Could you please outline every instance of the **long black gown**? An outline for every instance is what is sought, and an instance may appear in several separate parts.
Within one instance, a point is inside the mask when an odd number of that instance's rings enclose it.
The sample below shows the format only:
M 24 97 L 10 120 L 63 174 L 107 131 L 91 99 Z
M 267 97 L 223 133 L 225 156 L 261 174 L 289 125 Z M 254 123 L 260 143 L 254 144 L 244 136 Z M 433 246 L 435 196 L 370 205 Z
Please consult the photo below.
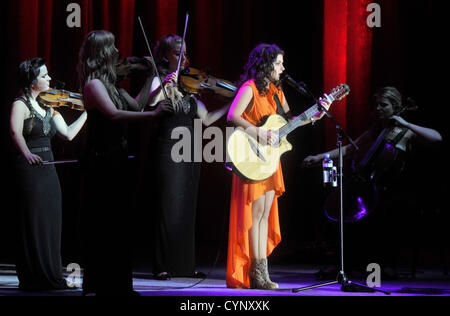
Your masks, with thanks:
M 15 179 L 17 192 L 18 210 L 17 216 L 18 222 L 18 246 L 16 250 L 16 268 L 19 281 L 19 288 L 23 290 L 54 290 L 66 288 L 66 282 L 62 274 L 61 251 L 62 207 L 60 183 L 54 165 L 31 166 L 22 154 L 17 153 L 15 161 Z M 56 129 L 48 108 L 44 117 L 34 110 L 28 100 L 20 98 L 26 104 L 32 116 L 24 121 L 23 135 L 31 152 L 40 156 L 45 162 L 54 160 L 51 146 L 51 138 L 56 134 Z
M 88 110 L 89 120 L 87 127 L 87 143 L 82 163 L 85 174 L 85 203 L 82 214 L 82 226 L 84 250 L 83 261 L 84 272 L 83 277 L 83 290 L 85 294 L 94 293 L 98 295 L 132 295 L 132 256 L 130 234 L 131 236 L 131 216 L 132 208 L 128 200 L 130 183 L 128 179 L 129 174 L 127 161 L 128 151 L 124 125 L 112 122 L 97 110 Z
M 154 256 L 153 273 L 168 272 L 175 277 L 187 277 L 192 276 L 195 270 L 195 221 L 201 162 L 194 162 L 194 121 L 197 111 L 197 102 L 191 97 L 186 95 L 185 99 L 188 110 L 172 115 L 165 116 L 158 121 L 157 159 L 156 169 L 157 193 L 157 205 L 155 223 Z M 171 138 L 173 129 L 180 127 L 190 131 L 191 139 L 191 162 L 174 162 L 171 156 L 173 146 L 181 140 Z

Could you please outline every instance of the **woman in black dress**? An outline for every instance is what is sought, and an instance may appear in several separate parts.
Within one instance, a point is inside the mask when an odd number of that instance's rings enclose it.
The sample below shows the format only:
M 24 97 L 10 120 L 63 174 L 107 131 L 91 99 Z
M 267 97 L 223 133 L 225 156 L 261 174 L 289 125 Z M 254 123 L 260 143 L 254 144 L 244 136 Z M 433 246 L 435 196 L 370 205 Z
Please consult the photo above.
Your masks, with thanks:
M 67 126 L 62 116 L 56 111 L 40 103 L 37 97 L 40 93 L 49 89 L 50 78 L 43 58 L 33 58 L 22 63 L 19 68 L 19 76 L 22 95 L 13 102 L 10 123 L 11 136 L 17 150 L 15 162 L 16 172 L 15 178 L 19 204 L 18 211 L 18 241 L 16 267 L 19 280 L 19 288 L 23 290 L 52 290 L 63 289 L 67 286 L 62 274 L 61 257 L 60 253 L 61 245 L 62 208 L 60 183 L 54 165 L 43 164 L 54 160 L 51 145 L 51 139 L 56 133 L 68 140 L 72 140 L 82 128 L 87 118 L 87 113 L 83 112 L 79 118 L 71 125 Z
M 420 149 L 438 147 L 443 141 L 443 137 L 437 130 L 408 122 L 400 115 L 413 104 L 408 104 L 411 99 L 405 99 L 397 88 L 388 86 L 377 89 L 372 97 L 372 109 L 374 118 L 370 127 L 361 135 L 355 141 L 359 148 L 356 152 L 350 143 L 342 148 L 342 156 L 351 158 L 351 172 L 352 176 L 347 178 L 345 189 L 349 198 L 356 196 L 360 199 L 367 194 L 366 187 L 370 188 L 370 193 L 377 192 L 378 203 L 368 210 L 372 213 L 366 220 L 354 226 L 349 232 L 355 238 L 347 237 L 348 242 L 347 249 L 353 249 L 350 253 L 358 255 L 350 260 L 357 268 L 360 263 L 364 269 L 369 261 L 381 264 L 383 278 L 397 277 L 396 264 L 402 236 L 411 236 L 404 230 L 413 226 L 409 221 L 414 215 L 414 206 L 418 203 L 416 191 L 422 186 L 416 180 L 420 179 L 417 170 L 412 171 L 414 158 Z M 302 163 L 302 167 L 311 168 L 319 165 L 327 154 L 333 160 L 339 158 L 339 150 L 335 149 L 328 152 L 306 157 Z M 317 274 L 327 276 L 330 272 L 321 271 Z M 384 234 L 373 234 L 381 228 Z M 334 276 L 336 271 L 332 269 L 330 275 Z M 364 247 L 361 247 L 360 241 L 364 241 Z M 352 200 L 348 205 L 354 205 Z M 427 170 L 425 165 L 420 167 Z
M 119 54 L 115 46 L 115 36 L 107 31 L 93 31 L 87 35 L 80 50 L 78 71 L 84 95 L 84 103 L 90 117 L 87 133 L 87 144 L 84 156 L 84 166 L 86 173 L 86 205 L 83 209 L 82 221 L 84 240 L 84 260 L 83 291 L 85 295 L 134 295 L 132 283 L 131 243 L 130 239 L 131 231 L 131 209 L 128 191 L 131 186 L 127 164 L 128 154 L 125 124 L 131 122 L 152 120 L 171 108 L 170 103 L 163 102 L 153 112 L 142 112 L 149 99 L 151 80 L 152 76 L 148 77 L 137 100 L 133 98 L 124 90 L 116 87 L 117 74 L 116 65 Z
M 186 45 L 181 53 L 182 39 L 176 35 L 166 35 L 158 42 L 155 49 L 155 61 L 162 76 L 165 76 L 164 84 L 170 96 L 180 101 L 174 105 L 175 110 L 173 115 L 167 116 L 158 122 L 157 156 L 156 173 L 158 181 L 157 204 L 157 212 L 155 222 L 155 235 L 153 272 L 156 279 L 165 280 L 175 277 L 204 277 L 203 273 L 195 271 L 195 219 L 201 162 L 195 161 L 195 152 L 201 152 L 202 148 L 194 148 L 194 119 L 199 119 L 203 125 L 210 126 L 228 112 L 228 105 L 218 110 L 209 112 L 201 101 L 194 96 L 180 91 L 175 85 L 178 78 L 177 70 L 178 60 L 181 54 L 181 67 L 180 71 L 184 70 L 186 59 Z M 181 140 L 171 138 L 174 128 L 191 136 L 191 152 L 188 161 L 174 161 L 172 154 L 173 146 Z M 155 77 L 151 88 L 152 102 L 150 107 L 164 98 L 160 85 L 159 79 Z

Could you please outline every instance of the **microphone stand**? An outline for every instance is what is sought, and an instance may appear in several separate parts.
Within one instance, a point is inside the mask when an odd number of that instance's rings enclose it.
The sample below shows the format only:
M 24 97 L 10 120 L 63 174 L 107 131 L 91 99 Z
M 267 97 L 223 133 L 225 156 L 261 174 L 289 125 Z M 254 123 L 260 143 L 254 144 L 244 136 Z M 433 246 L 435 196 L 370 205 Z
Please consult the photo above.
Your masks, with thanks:
M 344 269 L 344 228 L 343 205 L 343 162 L 342 141 L 344 137 L 348 140 L 351 145 L 357 150 L 359 149 L 356 144 L 337 121 L 331 113 L 327 110 L 307 87 L 304 83 L 299 83 L 299 90 L 304 90 L 316 103 L 321 111 L 322 111 L 332 120 L 336 127 L 337 131 L 337 143 L 339 151 L 339 169 L 338 169 L 340 201 L 339 227 L 340 235 L 339 237 L 340 241 L 340 270 L 335 281 L 318 284 L 294 289 L 291 291 L 295 293 L 329 285 L 341 284 L 341 291 L 348 292 L 381 292 L 389 296 L 390 292 L 373 288 L 352 282 L 348 278 Z

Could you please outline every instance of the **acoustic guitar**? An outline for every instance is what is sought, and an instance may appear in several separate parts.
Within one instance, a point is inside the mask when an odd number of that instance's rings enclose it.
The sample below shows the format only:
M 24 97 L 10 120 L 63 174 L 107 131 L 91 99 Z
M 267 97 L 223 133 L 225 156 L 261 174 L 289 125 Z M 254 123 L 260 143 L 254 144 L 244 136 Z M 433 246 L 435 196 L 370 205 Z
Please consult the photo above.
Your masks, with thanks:
M 266 130 L 274 131 L 278 131 L 278 140 L 273 146 L 261 144 L 258 140 L 252 137 L 241 128 L 237 128 L 230 136 L 227 143 L 227 159 L 226 166 L 241 177 L 248 180 L 259 181 L 267 179 L 275 173 L 279 165 L 279 160 L 282 154 L 288 151 L 292 150 L 292 146 L 286 139 L 287 135 L 300 126 L 303 122 L 307 121 L 320 112 L 319 106 L 316 104 L 288 123 L 281 115 L 275 114 L 269 116 L 265 119 L 260 127 Z M 346 84 L 341 84 L 332 90 L 331 94 L 325 96 L 329 102 L 340 101 L 349 94 L 351 88 Z

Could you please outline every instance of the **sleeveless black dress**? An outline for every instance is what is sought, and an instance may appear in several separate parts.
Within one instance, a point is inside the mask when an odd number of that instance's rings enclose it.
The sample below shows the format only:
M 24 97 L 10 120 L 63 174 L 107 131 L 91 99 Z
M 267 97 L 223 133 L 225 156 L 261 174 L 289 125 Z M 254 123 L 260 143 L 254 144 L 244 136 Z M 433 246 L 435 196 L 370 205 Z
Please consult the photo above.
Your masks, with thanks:
M 31 166 L 22 154 L 17 153 L 15 161 L 15 179 L 18 196 L 18 243 L 16 261 L 16 268 L 19 281 L 19 288 L 23 290 L 54 290 L 67 288 L 62 274 L 61 251 L 62 207 L 60 183 L 54 165 Z M 18 99 L 25 103 L 31 113 L 31 117 L 24 121 L 23 135 L 31 152 L 39 156 L 45 161 L 50 161 L 54 159 L 51 147 L 51 138 L 56 134 L 56 129 L 48 108 L 44 117 L 34 110 L 29 101 L 23 98 Z
M 83 290 L 84 294 L 93 293 L 100 295 L 128 295 L 132 293 L 132 255 L 130 238 L 131 234 L 131 216 L 132 208 L 129 202 L 129 194 L 128 190 L 130 186 L 127 160 L 128 156 L 128 151 L 124 125 L 111 121 L 97 110 L 88 110 L 89 120 L 87 126 L 87 143 L 82 158 L 82 164 L 85 175 L 85 196 L 81 219 L 84 252 L 83 257 Z
M 168 272 L 175 277 L 189 277 L 193 275 L 195 267 L 195 222 L 198 188 L 201 167 L 201 163 L 194 161 L 194 119 L 197 113 L 197 102 L 188 94 L 184 99 L 185 111 L 172 115 L 165 116 L 158 121 L 157 158 L 156 170 L 157 192 L 157 205 L 155 223 L 154 254 L 153 273 Z M 189 130 L 191 145 L 190 161 L 184 162 L 174 162 L 171 155 L 173 146 L 181 141 L 178 139 L 172 139 L 172 131 L 177 128 L 182 128 L 186 134 Z

